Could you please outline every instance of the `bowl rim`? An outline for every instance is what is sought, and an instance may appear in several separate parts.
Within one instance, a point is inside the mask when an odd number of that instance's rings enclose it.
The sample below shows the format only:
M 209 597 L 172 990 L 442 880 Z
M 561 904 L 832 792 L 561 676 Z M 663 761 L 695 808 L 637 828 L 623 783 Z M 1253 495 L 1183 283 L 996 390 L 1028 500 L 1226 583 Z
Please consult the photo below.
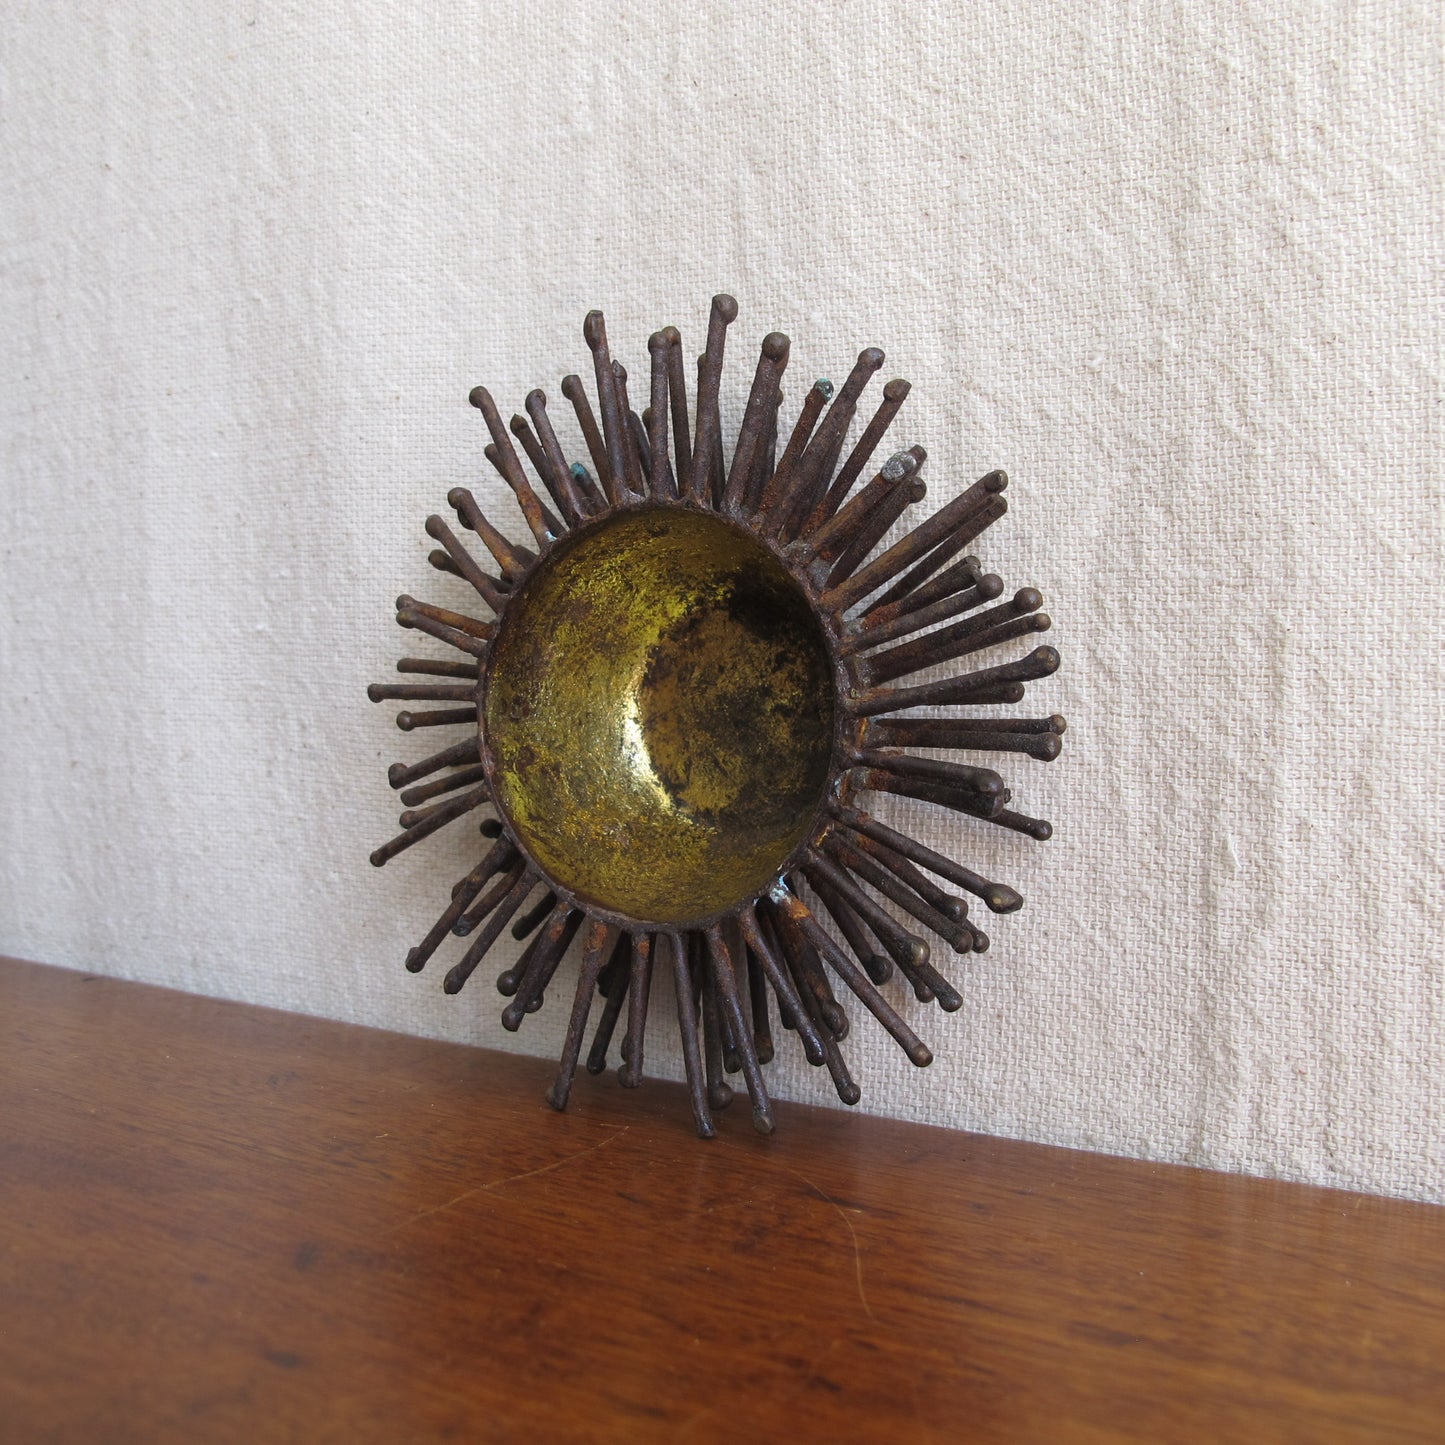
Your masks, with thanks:
M 736 916 L 795 871 L 829 825 L 832 806 L 850 803 L 854 791 L 849 754 L 863 721 L 850 715 L 846 698 L 860 686 L 856 661 L 841 652 L 842 618 L 819 603 L 823 591 L 815 584 L 813 569 L 802 563 L 798 542 L 783 545 L 740 515 L 702 505 L 690 497 L 670 498 L 639 497 L 586 520 L 529 561 L 509 593 L 506 609 L 498 618 L 498 629 L 479 668 L 476 709 L 478 749 L 492 803 L 507 837 L 557 901 L 630 934 L 700 932 Z M 559 881 L 534 855 L 511 816 L 498 783 L 500 765 L 487 728 L 487 700 L 503 633 L 516 615 L 513 607 L 531 583 L 584 541 L 629 518 L 649 511 L 689 513 L 738 535 L 775 560 L 802 597 L 822 639 L 833 689 L 834 718 L 826 778 L 805 831 L 763 886 L 751 888 L 724 908 L 678 920 L 647 919 L 608 907 Z

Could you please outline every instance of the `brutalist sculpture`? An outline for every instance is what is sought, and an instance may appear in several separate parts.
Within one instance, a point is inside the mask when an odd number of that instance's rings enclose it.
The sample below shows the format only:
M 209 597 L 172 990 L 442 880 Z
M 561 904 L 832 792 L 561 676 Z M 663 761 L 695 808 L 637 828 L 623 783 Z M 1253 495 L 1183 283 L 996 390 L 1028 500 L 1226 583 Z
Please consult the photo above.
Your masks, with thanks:
M 507 926 L 529 945 L 498 980 L 508 1030 L 537 1009 L 575 935 L 584 943 L 553 1105 L 565 1107 L 594 999 L 602 1006 L 586 1067 L 600 1073 L 624 1007 L 621 1083 L 638 1085 L 654 967 L 671 972 L 696 1129 L 707 1137 L 732 1093 L 725 1076 L 742 1072 L 759 1131 L 774 1128 L 761 1068 L 774 1056 L 769 997 L 813 1064 L 826 1066 L 842 1101 L 860 1098 L 839 1049 L 849 1021 L 832 988 L 839 980 L 920 1066 L 932 1055 L 879 989 L 897 968 L 918 999 L 953 1011 L 962 1000 L 901 914 L 965 954 L 989 942 L 941 879 L 1006 914 L 1022 897 L 883 824 L 858 805 L 869 789 L 910 797 L 1043 840 L 1051 825 L 1015 812 L 998 772 L 913 751 L 1058 755 L 1064 720 L 967 716 L 967 708 L 1021 701 L 1025 683 L 1054 673 L 1060 661 L 1053 647 L 939 680 L 900 681 L 1049 628 L 1039 592 L 1027 587 L 1000 602 L 1003 584 L 964 549 L 1006 511 L 1004 473 L 989 473 L 876 557 L 879 541 L 924 491 L 922 447 L 896 452 L 857 487 L 910 386 L 894 379 L 851 449 L 843 450 L 861 395 L 884 355 L 867 348 L 837 392 L 823 379 L 808 388 L 790 433 L 779 435 L 787 336 L 765 336 L 735 447 L 725 455 L 718 402 L 726 332 L 738 305 L 715 296 L 690 419 L 680 334 L 671 326 L 651 336 L 650 407 L 636 413 L 598 311 L 586 317 L 601 425 L 577 376 L 562 379 L 592 466 L 567 460 L 539 389 L 507 427 L 484 387 L 470 394 L 492 434 L 485 455 L 515 493 L 533 545 L 509 542 L 460 486 L 447 500 L 494 561 L 488 573 L 441 516 L 427 519 L 432 565 L 469 583 L 491 620 L 401 596 L 396 620 L 451 647 L 461 658 L 403 658 L 397 669 L 435 681 L 370 687 L 370 698 L 453 705 L 397 715 L 402 730 L 457 727 L 466 735 L 420 762 L 388 771 L 404 805 L 400 834 L 370 856 L 378 866 L 450 823 L 489 808 L 480 832 L 491 842 L 406 963 L 418 972 L 450 935 L 469 940 L 443 986 L 457 993 Z M 550 507 L 526 474 L 517 445 L 541 481 Z

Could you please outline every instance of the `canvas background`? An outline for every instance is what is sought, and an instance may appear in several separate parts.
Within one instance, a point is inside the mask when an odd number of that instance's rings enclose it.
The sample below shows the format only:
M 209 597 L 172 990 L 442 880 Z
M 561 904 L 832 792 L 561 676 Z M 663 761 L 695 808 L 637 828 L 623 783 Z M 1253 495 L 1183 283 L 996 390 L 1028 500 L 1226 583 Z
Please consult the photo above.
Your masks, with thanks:
M 484 379 L 509 415 L 529 388 L 585 366 L 581 316 L 601 304 L 619 355 L 640 369 L 651 329 L 673 320 L 697 346 L 713 291 L 738 296 L 725 425 L 735 427 L 757 337 L 776 327 L 793 336 L 792 376 L 840 375 L 864 343 L 915 384 L 896 436 L 927 445 L 933 502 L 1000 464 L 1012 473 L 1011 512 L 982 547 L 990 568 L 1044 589 L 1066 665 L 1030 701 L 1072 721 L 1061 761 L 1011 767 L 1020 808 L 1056 821 L 1048 846 L 917 808 L 922 834 L 1026 892 L 1026 911 L 992 923 L 993 949 L 962 967 L 966 1007 L 953 1017 L 910 1010 L 939 1059 L 920 1074 L 864 1021 L 847 1044 L 869 1109 L 1037 1140 L 1445 1199 L 1445 997 L 1441 940 L 1441 9 L 1404 3 L 768 4 L 151 4 L 116 4 L 6 6 L 0 21 L 0 295 L 4 463 L 0 726 L 0 949 L 22 956 L 454 1039 L 551 1053 L 565 1021 L 557 998 L 514 1039 L 500 1029 L 489 967 L 455 1000 L 400 965 L 471 853 L 460 835 L 372 871 L 365 857 L 396 821 L 383 765 L 422 754 L 362 692 L 403 650 L 390 603 L 404 589 L 445 602 L 464 594 L 426 566 L 422 521 L 462 481 L 502 510 L 466 391 Z M 827 1081 L 787 1050 L 771 1074 L 778 1094 L 827 1102 Z M 660 1027 L 649 1042 L 654 1069 L 677 1076 L 677 1048 Z

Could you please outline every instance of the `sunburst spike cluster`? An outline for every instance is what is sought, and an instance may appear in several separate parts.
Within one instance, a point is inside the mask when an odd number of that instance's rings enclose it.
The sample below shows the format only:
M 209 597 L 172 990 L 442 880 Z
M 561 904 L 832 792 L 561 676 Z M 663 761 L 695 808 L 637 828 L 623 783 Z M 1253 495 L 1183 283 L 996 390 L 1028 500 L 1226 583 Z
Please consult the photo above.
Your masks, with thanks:
M 763 337 L 731 455 L 724 449 L 720 394 L 726 340 L 738 303 L 724 294 L 713 299 L 691 407 L 680 332 L 669 325 L 649 337 L 644 411 L 634 411 L 628 371 L 613 357 L 602 313 L 589 313 L 582 332 L 592 358 L 596 408 L 577 374 L 561 379 L 588 461 L 569 460 L 540 389 L 507 424 L 484 386 L 469 395 L 491 437 L 483 453 L 516 498 L 531 544 L 515 543 L 489 522 L 467 487 L 447 495 L 461 532 L 479 540 L 487 566 L 442 516 L 426 519 L 433 567 L 468 586 L 489 616 L 399 596 L 396 622 L 450 648 L 447 656 L 402 658 L 396 670 L 428 681 L 372 684 L 369 698 L 406 704 L 395 719 L 400 730 L 464 727 L 466 735 L 387 775 L 403 806 L 398 834 L 370 855 L 378 867 L 442 828 L 481 811 L 485 851 L 405 963 L 420 972 L 451 937 L 463 941 L 443 988 L 458 993 L 506 930 L 525 948 L 496 978 L 509 1031 L 540 1007 L 571 945 L 581 938 L 578 975 L 551 1104 L 564 1109 L 578 1064 L 598 1075 L 616 1046 L 623 1086 L 640 1084 L 653 979 L 670 979 L 696 1130 L 709 1137 L 740 1075 L 759 1131 L 774 1128 L 763 1070 L 775 1054 L 772 1013 L 849 1105 L 861 1095 L 840 1051 L 851 1025 L 845 1001 L 857 1001 L 919 1067 L 933 1056 L 896 1007 L 895 973 L 917 1001 L 956 1011 L 963 999 L 933 959 L 925 932 L 960 954 L 984 951 L 990 939 L 970 916 L 970 899 L 1001 915 L 1020 908 L 1021 896 L 881 822 L 859 806 L 862 793 L 889 792 L 1045 840 L 1051 825 L 1010 810 L 1011 792 L 991 767 L 935 755 L 1021 754 L 1045 762 L 1059 755 L 1064 719 L 966 716 L 958 711 L 1022 700 L 1026 684 L 1055 672 L 1060 656 L 1051 646 L 976 666 L 971 659 L 1050 628 L 1040 592 L 1027 586 L 1011 594 L 967 549 L 1006 509 L 1004 472 L 990 472 L 882 551 L 876 550 L 903 514 L 924 497 L 924 450 L 916 446 L 877 458 L 910 386 L 891 379 L 850 449 L 847 439 L 884 353 L 866 347 L 839 388 L 822 379 L 806 388 L 791 427 L 780 417 L 791 344 L 780 332 Z M 566 541 L 641 509 L 714 514 L 748 533 L 792 578 L 820 627 L 836 682 L 836 734 L 815 817 L 767 881 L 706 916 L 645 918 L 569 888 L 506 813 L 487 721 L 489 663 L 509 608 Z

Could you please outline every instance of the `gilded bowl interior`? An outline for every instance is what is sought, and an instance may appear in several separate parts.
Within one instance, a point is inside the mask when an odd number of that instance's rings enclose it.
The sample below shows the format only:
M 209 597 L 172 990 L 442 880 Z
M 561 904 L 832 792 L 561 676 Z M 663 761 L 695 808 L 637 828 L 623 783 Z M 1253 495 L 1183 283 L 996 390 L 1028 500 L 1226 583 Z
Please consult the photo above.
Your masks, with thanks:
M 622 512 L 573 534 L 551 551 L 508 603 L 489 657 L 482 733 L 496 802 L 533 858 L 555 882 L 599 910 L 641 921 L 682 924 L 714 916 L 762 891 L 810 831 L 827 786 L 834 738 L 835 687 L 827 643 L 811 605 L 783 564 L 753 536 L 714 515 L 665 506 Z

